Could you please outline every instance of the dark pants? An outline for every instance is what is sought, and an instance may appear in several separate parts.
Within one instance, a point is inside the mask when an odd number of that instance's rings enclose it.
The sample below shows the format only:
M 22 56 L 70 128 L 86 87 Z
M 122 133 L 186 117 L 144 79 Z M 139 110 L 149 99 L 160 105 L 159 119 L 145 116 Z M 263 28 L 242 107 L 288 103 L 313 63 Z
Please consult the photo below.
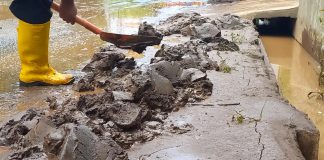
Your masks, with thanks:
M 32 24 L 42 24 L 47 22 L 51 19 L 52 15 L 50 8 L 53 0 L 14 0 L 10 6 L 10 9 L 13 14 L 19 19 L 25 22 Z

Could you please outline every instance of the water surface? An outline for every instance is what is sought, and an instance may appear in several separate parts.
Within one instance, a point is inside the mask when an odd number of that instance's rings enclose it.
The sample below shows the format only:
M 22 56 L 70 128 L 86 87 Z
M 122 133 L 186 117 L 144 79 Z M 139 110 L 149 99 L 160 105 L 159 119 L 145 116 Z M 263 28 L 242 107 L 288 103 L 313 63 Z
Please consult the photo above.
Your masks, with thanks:
M 68 94 L 70 87 L 40 87 L 31 89 L 19 88 L 18 83 L 19 77 L 20 63 L 17 51 L 16 41 L 17 33 L 16 35 L 17 20 L 10 12 L 8 8 L 12 0 L 2 0 L 0 3 L 0 92 L 0 120 L 18 112 L 25 110 L 30 107 L 41 107 L 45 106 L 44 98 L 49 95 L 56 94 Z M 78 14 L 89 21 L 108 32 L 127 34 L 137 34 L 139 24 L 146 20 L 150 23 L 155 23 L 177 13 L 181 12 L 185 10 L 194 8 L 205 3 L 204 1 L 195 1 L 192 6 L 187 6 L 174 2 L 180 2 L 182 1 L 164 0 L 77 0 L 76 3 L 78 10 Z M 78 25 L 70 25 L 61 20 L 55 12 L 51 21 L 50 46 L 49 45 L 50 54 L 49 58 L 52 66 L 60 72 L 69 72 L 78 76 L 83 74 L 79 72 L 83 66 L 92 56 L 95 51 L 100 47 L 107 44 L 101 41 L 99 37 L 86 30 Z M 128 56 L 134 56 L 138 58 L 139 65 L 148 62 L 158 48 L 154 47 L 149 47 L 143 56 L 130 52 Z M 191 2 L 187 0 L 182 2 Z
M 318 79 L 319 77 L 318 72 L 319 70 L 318 65 L 315 61 L 297 41 L 291 37 L 262 36 L 262 40 L 268 54 L 270 61 L 271 62 L 277 78 L 281 92 L 286 99 L 294 106 L 299 110 L 305 113 L 310 117 L 322 135 L 324 132 L 324 100 L 315 97 L 309 98 L 307 96 L 309 92 L 324 92 L 324 87 L 320 87 Z M 324 139 L 321 138 L 319 151 L 320 155 L 320 160 L 324 158 Z

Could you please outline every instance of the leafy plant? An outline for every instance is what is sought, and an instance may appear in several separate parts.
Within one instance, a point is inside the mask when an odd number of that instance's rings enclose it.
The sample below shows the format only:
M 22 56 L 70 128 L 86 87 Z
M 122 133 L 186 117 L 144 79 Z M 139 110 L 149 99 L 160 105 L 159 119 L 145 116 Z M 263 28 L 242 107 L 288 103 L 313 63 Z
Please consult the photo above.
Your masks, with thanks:
M 221 71 L 224 73 L 231 73 L 232 69 L 231 67 L 227 65 L 225 60 L 222 60 L 219 66 Z

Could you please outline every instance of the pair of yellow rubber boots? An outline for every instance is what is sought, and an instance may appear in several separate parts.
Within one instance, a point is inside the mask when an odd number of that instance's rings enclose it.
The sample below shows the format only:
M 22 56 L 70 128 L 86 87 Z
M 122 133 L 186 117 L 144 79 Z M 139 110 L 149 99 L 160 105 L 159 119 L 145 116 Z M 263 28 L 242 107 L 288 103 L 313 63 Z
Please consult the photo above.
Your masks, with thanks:
M 50 22 L 42 24 L 30 24 L 23 21 L 19 20 L 18 29 L 17 28 L 18 34 L 18 50 L 21 62 L 20 83 L 21 86 L 33 86 L 56 85 L 65 85 L 73 83 L 74 79 L 72 75 L 68 74 L 63 74 L 59 73 L 52 68 L 49 64 L 48 57 L 49 35 L 50 27 Z

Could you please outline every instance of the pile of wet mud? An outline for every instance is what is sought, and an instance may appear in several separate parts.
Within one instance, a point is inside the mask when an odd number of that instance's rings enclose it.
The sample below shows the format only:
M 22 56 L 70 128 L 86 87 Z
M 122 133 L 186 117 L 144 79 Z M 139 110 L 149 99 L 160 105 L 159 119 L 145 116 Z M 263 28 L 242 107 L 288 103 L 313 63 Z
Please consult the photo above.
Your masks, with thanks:
M 182 13 L 171 17 L 159 24 L 156 28 L 146 23 L 141 24 L 139 31 L 140 35 L 168 36 L 174 34 L 180 34 L 191 37 L 190 41 L 172 46 L 164 45 L 158 50 L 147 67 L 138 67 L 134 58 L 125 56 L 127 51 L 112 45 L 101 48 L 92 58 L 90 62 L 82 69 L 86 74 L 72 88 L 80 95 L 67 98 L 63 96 L 48 97 L 47 101 L 49 105 L 49 110 L 39 110 L 31 109 L 4 122 L 0 128 L 0 145 L 9 146 L 14 150 L 7 159 L 47 159 L 51 158 L 68 160 L 97 159 L 111 159 L 115 160 L 128 159 L 126 151 L 134 144 L 149 141 L 162 134 L 182 134 L 192 130 L 192 124 L 176 124 L 166 121 L 169 113 L 177 111 L 188 104 L 204 100 L 212 94 L 213 84 L 206 75 L 207 70 L 223 71 L 217 61 L 212 61 L 208 56 L 207 52 L 212 50 L 227 51 L 240 50 L 235 43 L 225 39 L 221 35 L 221 30 L 226 29 L 243 28 L 252 23 L 231 15 L 226 15 L 217 19 L 213 20 L 195 13 Z

